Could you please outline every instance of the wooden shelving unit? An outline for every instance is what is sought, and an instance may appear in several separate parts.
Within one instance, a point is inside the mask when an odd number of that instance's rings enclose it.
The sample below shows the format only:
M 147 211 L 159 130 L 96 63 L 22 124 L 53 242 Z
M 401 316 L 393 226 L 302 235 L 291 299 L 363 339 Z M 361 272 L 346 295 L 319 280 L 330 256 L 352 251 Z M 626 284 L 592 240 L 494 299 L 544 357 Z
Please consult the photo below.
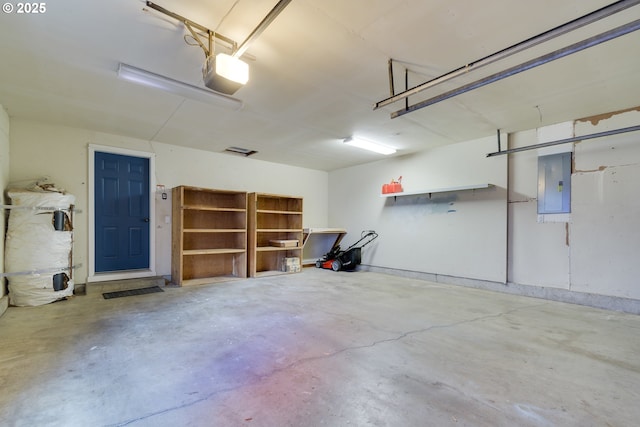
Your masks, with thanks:
M 248 238 L 249 252 L 248 273 L 250 277 L 258 277 L 267 275 L 284 274 L 300 271 L 302 260 L 303 232 L 303 199 L 298 197 L 258 193 L 248 193 L 249 231 Z M 288 246 L 282 247 L 274 245 L 274 241 L 297 241 L 296 246 Z M 286 261 L 296 257 L 298 261 L 298 268 L 287 269 Z
M 184 286 L 219 282 L 247 277 L 247 192 L 218 190 L 184 186 L 179 186 L 172 189 L 172 280 L 176 285 Z

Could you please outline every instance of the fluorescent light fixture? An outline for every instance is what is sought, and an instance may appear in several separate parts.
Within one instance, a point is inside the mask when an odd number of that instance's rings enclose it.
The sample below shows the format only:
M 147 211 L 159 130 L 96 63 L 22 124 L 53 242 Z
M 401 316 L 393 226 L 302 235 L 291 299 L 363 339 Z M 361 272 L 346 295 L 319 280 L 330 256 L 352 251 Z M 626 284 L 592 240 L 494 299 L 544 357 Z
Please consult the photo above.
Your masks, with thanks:
M 238 110 L 243 107 L 243 102 L 239 99 L 235 98 L 200 87 L 189 84 L 167 77 L 125 64 L 119 63 L 118 76 L 123 79 L 139 84 L 158 89 L 184 97 L 205 103 L 222 106 Z
M 249 69 L 248 64 L 233 56 L 222 53 L 215 56 L 209 56 L 206 61 L 203 67 L 203 77 L 205 86 L 215 91 L 229 95 L 233 94 L 240 88 L 248 82 L 249 76 Z
M 370 141 L 359 138 L 353 137 L 345 138 L 343 142 L 348 145 L 375 152 L 380 154 L 387 155 L 393 154 L 397 151 L 393 148 L 375 143 Z

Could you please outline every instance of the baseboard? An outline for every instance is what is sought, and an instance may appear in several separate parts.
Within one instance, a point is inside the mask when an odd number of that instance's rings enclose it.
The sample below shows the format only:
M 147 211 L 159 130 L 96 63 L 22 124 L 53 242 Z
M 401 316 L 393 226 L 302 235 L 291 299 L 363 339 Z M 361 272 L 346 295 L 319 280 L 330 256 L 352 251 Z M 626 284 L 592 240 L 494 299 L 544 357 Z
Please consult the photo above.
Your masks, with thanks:
M 74 283 L 74 295 L 86 295 L 86 284 L 84 283 Z
M 505 283 L 437 274 L 366 265 L 362 265 L 358 267 L 363 270 L 434 282 L 487 290 L 517 295 L 574 304 L 633 314 L 640 314 L 640 300 L 627 298 L 571 291 L 564 289 L 509 283 Z
M 0 315 L 1 317 L 8 308 L 9 303 L 9 299 L 8 295 L 6 295 L 0 298 Z

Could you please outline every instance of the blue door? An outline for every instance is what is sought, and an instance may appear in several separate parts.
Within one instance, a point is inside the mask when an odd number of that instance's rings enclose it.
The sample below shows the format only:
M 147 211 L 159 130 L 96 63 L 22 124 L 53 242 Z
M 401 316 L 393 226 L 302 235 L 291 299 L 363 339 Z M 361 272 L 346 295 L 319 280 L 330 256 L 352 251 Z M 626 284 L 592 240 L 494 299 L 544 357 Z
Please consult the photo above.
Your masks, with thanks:
M 149 198 L 149 159 L 102 152 L 95 152 L 95 186 L 94 190 L 95 198 L 95 273 L 149 268 L 150 225 Z

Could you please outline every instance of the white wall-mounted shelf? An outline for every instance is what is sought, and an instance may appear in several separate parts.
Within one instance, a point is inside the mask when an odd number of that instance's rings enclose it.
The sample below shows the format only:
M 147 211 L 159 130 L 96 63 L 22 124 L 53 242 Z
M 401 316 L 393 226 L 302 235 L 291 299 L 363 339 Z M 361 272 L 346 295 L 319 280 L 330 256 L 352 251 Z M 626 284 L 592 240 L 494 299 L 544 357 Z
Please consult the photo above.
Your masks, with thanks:
M 483 184 L 478 184 L 462 186 L 447 187 L 422 190 L 418 191 L 408 192 L 402 192 L 394 193 L 382 194 L 379 196 L 385 198 L 394 197 L 414 196 L 421 195 L 429 195 L 430 198 L 432 193 L 456 192 L 488 188 L 493 186 L 493 184 L 485 183 L 481 183 Z

